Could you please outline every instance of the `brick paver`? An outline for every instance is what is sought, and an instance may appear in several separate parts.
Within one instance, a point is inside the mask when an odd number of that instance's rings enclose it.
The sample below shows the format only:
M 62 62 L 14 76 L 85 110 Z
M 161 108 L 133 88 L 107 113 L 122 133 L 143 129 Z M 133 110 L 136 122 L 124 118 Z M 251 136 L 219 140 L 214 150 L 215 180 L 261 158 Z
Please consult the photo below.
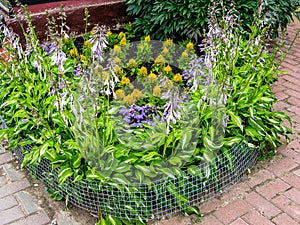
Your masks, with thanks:
M 158 221 L 150 224 L 165 225 L 185 225 L 189 224 L 206 225 L 222 225 L 226 224 L 237 225 L 267 225 L 274 224 L 278 225 L 287 224 L 291 225 L 296 224 L 300 224 L 300 138 L 298 133 L 290 136 L 292 141 L 288 144 L 280 147 L 278 150 L 280 157 L 276 157 L 271 163 L 262 163 L 260 168 L 249 174 L 249 177 L 220 197 L 211 200 L 199 206 L 202 211 L 205 215 L 200 222 L 195 223 L 191 217 L 176 216 L 168 220 Z M 39 205 L 35 201 L 35 197 L 29 195 L 26 191 L 32 187 L 28 180 L 18 171 L 12 167 L 13 155 L 9 152 L 0 148 L 0 224 L 23 225 L 33 224 L 42 225 L 50 224 L 51 219 Z M 292 118 L 294 130 L 300 132 L 300 37 L 298 37 L 294 46 L 286 58 L 281 67 L 286 73 L 280 76 L 277 82 L 272 88 L 278 100 L 273 109 L 282 111 L 288 114 Z M 289 24 L 288 31 L 291 34 L 295 34 L 300 27 L 299 21 Z M 288 43 L 292 37 L 288 36 Z

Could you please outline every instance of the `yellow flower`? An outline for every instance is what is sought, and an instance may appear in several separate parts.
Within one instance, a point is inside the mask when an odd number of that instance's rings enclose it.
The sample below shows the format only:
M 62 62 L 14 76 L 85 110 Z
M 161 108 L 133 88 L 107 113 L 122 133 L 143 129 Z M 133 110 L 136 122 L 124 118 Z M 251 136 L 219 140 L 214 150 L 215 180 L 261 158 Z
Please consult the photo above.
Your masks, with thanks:
M 156 97 L 161 95 L 161 90 L 159 86 L 157 85 L 156 85 L 153 90 L 153 95 L 156 96 Z
M 142 92 L 138 89 L 134 89 L 131 95 L 132 95 L 135 100 L 137 100 L 142 97 Z
M 118 45 L 114 45 L 114 53 L 116 54 L 121 53 L 121 47 Z
M 105 71 L 103 71 L 101 75 L 102 80 L 105 81 L 108 79 L 109 81 L 109 72 Z
M 91 46 L 91 42 L 88 40 L 87 39 L 84 43 L 84 47 L 87 48 L 89 48 Z
M 164 68 L 164 72 L 169 73 L 173 72 L 172 71 L 172 69 L 170 65 L 169 65 L 165 67 Z
M 96 34 L 94 27 L 90 32 L 91 36 L 92 35 Z
M 194 50 L 194 44 L 191 42 L 189 42 L 186 46 L 187 49 L 190 50 Z
M 119 89 L 115 91 L 116 97 L 116 98 L 120 100 L 124 98 L 125 96 L 123 90 Z
M 123 99 L 123 103 L 126 105 L 130 105 L 134 103 L 135 101 L 134 97 L 130 94 L 130 95 L 125 96 Z
M 188 52 L 187 51 L 183 51 L 182 53 L 182 57 L 188 57 Z
M 133 68 L 135 68 L 139 65 L 138 64 L 135 59 L 131 58 L 128 62 L 129 66 Z
M 154 62 L 156 64 L 164 64 L 166 60 L 165 59 L 162 55 L 161 55 L 157 56 L 157 57 Z
M 126 41 L 127 43 L 126 38 L 125 36 L 121 39 L 120 44 L 121 45 L 126 45 Z
M 124 76 L 123 76 L 121 80 L 121 84 L 124 85 L 128 85 L 130 83 L 130 79 Z
M 181 82 L 182 81 L 182 77 L 178 72 L 176 75 L 175 73 L 173 80 L 176 82 Z
M 169 52 L 168 48 L 165 47 L 162 52 L 165 54 L 168 54 Z
M 121 59 L 119 57 L 115 57 L 114 60 L 115 63 L 117 64 L 121 63 Z
M 155 74 L 151 71 L 149 75 L 150 82 L 151 81 L 155 81 L 157 79 L 157 75 Z
M 165 42 L 166 42 L 167 45 L 172 45 L 173 44 L 173 40 L 169 38 L 167 38 Z
M 118 38 L 122 38 L 125 37 L 126 39 L 126 34 L 124 32 L 120 32 L 118 35 Z
M 145 37 L 145 41 L 147 41 L 147 42 L 151 40 L 150 35 L 148 35 Z
M 85 56 L 81 54 L 80 57 L 82 61 L 86 61 L 86 57 Z
M 75 48 L 74 48 L 69 51 L 71 52 L 69 52 L 71 57 L 78 56 L 78 50 Z
M 121 75 L 123 71 L 122 70 L 117 64 L 115 67 L 114 65 L 114 71 L 117 75 Z
M 112 33 L 109 29 L 106 34 L 108 35 L 106 36 L 110 36 Z
M 139 71 L 139 74 L 143 76 L 147 76 L 148 74 L 147 68 L 143 66 L 142 66 Z

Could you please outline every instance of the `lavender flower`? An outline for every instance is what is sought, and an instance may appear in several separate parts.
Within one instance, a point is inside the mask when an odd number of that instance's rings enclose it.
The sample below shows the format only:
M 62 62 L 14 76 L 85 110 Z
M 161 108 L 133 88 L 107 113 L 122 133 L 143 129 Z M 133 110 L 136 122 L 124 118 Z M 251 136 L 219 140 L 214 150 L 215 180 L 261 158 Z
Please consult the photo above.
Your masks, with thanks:
M 64 63 L 67 59 L 66 54 L 61 50 L 57 48 L 55 48 L 52 54 L 51 59 L 56 65 L 57 63 L 58 68 L 58 72 L 61 73 L 65 72 L 64 71 Z
M 104 58 L 103 57 L 104 50 L 107 46 L 106 34 L 106 30 L 101 28 L 97 26 L 97 27 L 94 28 L 95 35 L 93 35 L 90 41 L 92 43 L 92 47 L 91 52 L 92 50 L 92 55 L 93 61 L 98 62 L 103 62 Z
M 156 119 L 160 120 L 161 118 L 159 114 L 159 107 L 155 107 L 150 105 L 143 106 L 133 105 L 128 109 L 122 107 L 119 109 L 118 114 L 123 117 L 126 123 L 133 127 L 144 127 L 143 123 L 144 124 L 148 124 L 152 126 L 154 126 L 157 124 L 153 121 Z

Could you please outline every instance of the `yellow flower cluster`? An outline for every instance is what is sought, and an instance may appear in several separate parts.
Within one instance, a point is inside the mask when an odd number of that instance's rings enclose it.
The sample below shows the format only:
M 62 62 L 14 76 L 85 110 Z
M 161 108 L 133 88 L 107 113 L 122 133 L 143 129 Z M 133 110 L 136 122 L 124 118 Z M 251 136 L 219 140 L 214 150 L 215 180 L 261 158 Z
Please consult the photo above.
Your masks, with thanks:
M 116 57 L 115 56 L 114 61 L 116 64 L 120 64 L 121 63 L 121 59 L 118 57 Z
M 115 54 L 117 54 L 121 53 L 121 47 L 118 45 L 114 45 L 114 50 L 113 50 Z
M 82 61 L 86 61 L 86 56 L 85 56 L 81 54 L 80 57 L 80 58 Z
M 84 43 L 84 47 L 87 48 L 89 48 L 91 46 L 91 42 L 88 40 L 87 39 Z
M 184 57 L 188 57 L 188 52 L 187 51 L 183 51 L 181 56 Z
M 119 76 L 123 74 L 123 70 L 117 65 L 115 66 L 114 67 L 114 72 Z
M 74 57 L 78 56 L 78 52 L 77 48 L 72 48 L 74 49 L 71 49 L 69 53 L 71 57 Z
M 139 65 L 138 64 L 135 59 L 131 58 L 128 62 L 128 64 L 131 68 L 135 68 Z
M 136 99 L 134 100 L 137 100 L 141 98 L 142 96 L 142 92 L 138 89 L 134 89 L 131 95 Z
M 175 74 L 173 78 L 174 82 L 178 82 L 178 83 L 182 81 L 182 76 L 178 73 L 176 74 Z
M 115 91 L 116 97 L 118 100 L 122 100 L 125 96 L 123 90 L 119 89 Z
M 156 64 L 164 64 L 166 60 L 165 59 L 162 55 L 158 55 L 154 62 Z
M 139 90 L 138 89 L 134 89 L 132 93 L 128 95 L 123 97 L 123 103 L 126 105 L 130 105 L 132 104 L 138 100 L 142 97 L 142 92 Z
M 144 40 L 148 42 L 148 41 L 152 40 L 151 39 L 149 34 L 148 36 L 146 36 Z
M 169 65 L 165 67 L 164 68 L 164 72 L 169 73 L 173 72 L 172 71 L 172 69 L 170 65 Z
M 112 33 L 109 29 L 106 34 L 108 36 L 112 35 Z
M 122 38 L 126 36 L 127 35 L 123 32 L 119 32 L 118 37 L 118 38 Z
M 151 71 L 148 77 L 149 77 L 150 81 L 152 81 L 152 82 L 156 80 L 157 79 L 157 75 L 155 74 Z
M 123 76 L 120 83 L 122 84 L 120 85 L 126 85 L 130 84 L 130 79 L 124 76 Z
M 147 76 L 148 74 L 147 68 L 143 66 L 142 66 L 139 71 L 139 74 L 142 76 Z
M 173 44 L 173 40 L 169 38 L 167 38 L 165 42 L 167 45 L 172 45 Z
M 134 97 L 130 94 L 130 95 L 125 96 L 123 99 L 123 103 L 126 105 L 130 105 L 134 103 L 135 101 Z
M 159 86 L 157 85 L 156 85 L 153 90 L 153 96 L 156 96 L 157 97 L 161 95 L 161 90 Z
M 110 77 L 109 72 L 105 71 L 103 71 L 101 75 L 102 81 L 110 80 L 109 79 Z
M 169 49 L 165 47 L 164 48 L 162 52 L 162 53 L 167 54 L 169 54 Z
M 121 39 L 120 44 L 121 45 L 126 45 L 127 43 L 126 36 L 125 36 Z
M 193 51 L 194 49 L 194 44 L 191 42 L 189 42 L 186 46 L 186 47 L 188 50 Z

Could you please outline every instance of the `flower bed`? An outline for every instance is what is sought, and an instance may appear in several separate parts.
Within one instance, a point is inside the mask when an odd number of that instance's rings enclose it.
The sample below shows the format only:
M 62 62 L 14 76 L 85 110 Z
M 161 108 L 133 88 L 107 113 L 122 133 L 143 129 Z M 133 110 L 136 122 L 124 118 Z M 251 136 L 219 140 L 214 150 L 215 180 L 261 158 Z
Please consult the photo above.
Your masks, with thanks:
M 3 25 L 2 32 L 6 62 L 1 63 L 0 104 L 1 115 L 8 128 L 0 131 L 0 136 L 10 140 L 9 147 L 14 150 L 22 160 L 22 166 L 28 168 L 48 185 L 50 194 L 57 199 L 64 198 L 68 201 L 87 209 L 102 218 L 100 222 L 134 224 L 180 211 L 201 214 L 195 203 L 206 200 L 237 182 L 246 171 L 254 165 L 257 155 L 265 149 L 275 148 L 282 143 L 281 136 L 287 137 L 292 131 L 283 125 L 284 120 L 291 120 L 284 113 L 273 111 L 274 98 L 270 85 L 275 82 L 279 64 L 274 61 L 278 48 L 269 53 L 266 47 L 267 27 L 259 31 L 260 20 L 250 28 L 253 32 L 241 34 L 234 12 L 221 7 L 224 14 L 220 21 L 217 17 L 220 5 L 216 5 L 211 11 L 208 34 L 199 48 L 188 39 L 177 44 L 170 39 L 163 41 L 153 41 L 150 36 L 142 36 L 140 41 L 134 42 L 136 38 L 132 24 L 127 24 L 123 32 L 115 33 L 98 26 L 88 32 L 88 13 L 86 12 L 86 33 L 79 39 L 69 33 L 64 11 L 60 14 L 58 27 L 55 19 L 48 18 L 47 40 L 42 43 L 37 39 L 29 16 L 19 19 L 28 21 L 28 27 L 24 29 L 26 44 L 25 49 L 20 43 L 18 37 Z

